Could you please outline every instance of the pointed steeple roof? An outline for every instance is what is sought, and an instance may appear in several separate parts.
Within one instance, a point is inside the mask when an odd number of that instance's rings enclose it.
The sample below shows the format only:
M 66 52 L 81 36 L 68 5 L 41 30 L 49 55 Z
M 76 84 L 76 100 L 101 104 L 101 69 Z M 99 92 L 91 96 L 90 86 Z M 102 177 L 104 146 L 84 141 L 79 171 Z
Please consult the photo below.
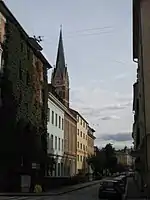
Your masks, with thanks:
M 62 72 L 64 72 L 65 68 L 65 61 L 64 50 L 63 46 L 62 31 L 62 27 L 61 25 L 60 32 L 59 40 L 58 49 L 56 61 L 56 69 L 60 68 L 58 69 Z

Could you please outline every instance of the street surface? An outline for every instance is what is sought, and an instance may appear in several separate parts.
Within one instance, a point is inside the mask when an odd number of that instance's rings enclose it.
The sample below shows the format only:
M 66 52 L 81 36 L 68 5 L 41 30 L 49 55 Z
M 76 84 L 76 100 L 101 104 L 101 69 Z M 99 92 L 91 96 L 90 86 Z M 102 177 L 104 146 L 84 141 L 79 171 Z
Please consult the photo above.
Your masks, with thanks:
M 19 197 L 20 196 L 16 197 L 18 196 L 10 197 L 0 196 L 0 200 L 85 200 L 83 199 L 90 200 L 99 200 L 98 196 L 98 192 L 99 184 L 96 185 L 82 189 L 76 191 L 61 195 L 57 196 L 38 196 L 40 197 L 35 196 L 29 197 L 30 196 L 26 197 L 21 196 Z

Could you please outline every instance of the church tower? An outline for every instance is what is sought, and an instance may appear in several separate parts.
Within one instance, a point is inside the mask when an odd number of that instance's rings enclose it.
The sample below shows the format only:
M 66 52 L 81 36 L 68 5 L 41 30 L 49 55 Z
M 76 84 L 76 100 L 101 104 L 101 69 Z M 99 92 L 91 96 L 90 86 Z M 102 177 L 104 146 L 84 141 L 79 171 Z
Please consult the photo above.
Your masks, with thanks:
M 56 61 L 56 65 L 53 71 L 51 79 L 51 83 L 53 87 L 54 87 L 56 92 L 61 98 L 64 102 L 67 107 L 69 107 L 69 78 L 67 69 L 65 61 L 64 51 L 63 44 L 62 33 L 62 29 L 61 27 L 60 32 L 59 41 L 57 55 Z

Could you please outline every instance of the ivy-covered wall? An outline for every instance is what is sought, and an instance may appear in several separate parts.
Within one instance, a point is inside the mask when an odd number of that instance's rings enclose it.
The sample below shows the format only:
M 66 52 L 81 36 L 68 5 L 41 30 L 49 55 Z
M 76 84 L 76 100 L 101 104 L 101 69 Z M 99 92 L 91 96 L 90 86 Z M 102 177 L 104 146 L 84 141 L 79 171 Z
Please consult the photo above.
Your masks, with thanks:
M 46 141 L 47 133 L 47 70 L 45 66 L 43 68 L 43 82 L 41 82 L 36 75 L 39 69 L 33 66 L 33 56 L 34 52 L 30 45 L 27 42 L 23 35 L 15 24 L 11 21 L 7 20 L 5 31 L 6 33 L 6 39 L 3 45 L 3 49 L 4 69 L 1 75 L 2 106 L 0 109 L 0 123 L 1 129 L 0 142 L 1 162 L 5 163 L 6 161 L 12 164 L 12 163 L 20 165 L 23 157 L 25 163 L 36 161 L 37 162 L 41 162 L 41 158 L 40 153 L 43 157 L 43 149 L 46 156 L 47 148 L 47 139 Z M 39 93 L 37 86 L 40 84 L 42 88 L 42 103 L 38 102 L 36 98 L 38 91 Z

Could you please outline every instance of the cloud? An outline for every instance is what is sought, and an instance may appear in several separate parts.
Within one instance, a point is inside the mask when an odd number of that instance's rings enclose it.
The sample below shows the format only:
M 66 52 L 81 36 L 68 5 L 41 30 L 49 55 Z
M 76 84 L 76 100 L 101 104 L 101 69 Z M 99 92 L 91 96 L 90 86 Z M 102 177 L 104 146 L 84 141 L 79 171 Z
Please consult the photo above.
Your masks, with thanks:
M 114 119 L 115 120 L 120 119 L 120 117 L 113 115 L 111 116 L 106 116 L 99 118 L 102 120 L 110 120 Z
M 96 131 L 95 135 L 97 139 L 96 138 L 95 142 L 98 146 L 102 146 L 108 142 L 112 140 L 114 144 L 118 146 L 124 146 L 123 140 L 126 140 L 126 144 L 127 146 L 132 144 L 131 140 L 132 138 L 123 133 L 128 133 L 132 131 L 132 122 L 133 120 L 131 108 L 132 106 L 132 94 L 121 93 L 117 91 L 114 91 L 106 89 L 104 84 L 103 87 L 101 84 L 97 85 L 96 84 L 92 85 L 90 81 L 91 84 L 79 87 L 72 88 L 71 93 L 71 107 L 75 109 L 83 115 L 83 116 Z M 103 133 L 106 133 L 103 139 Z M 121 134 L 115 134 L 119 132 Z
M 115 76 L 114 80 L 120 80 L 127 77 L 129 75 L 126 73 L 121 73 L 123 74 L 119 74 Z
M 110 140 L 119 142 L 126 141 L 131 141 L 132 139 L 132 134 L 127 132 L 128 133 L 122 133 L 112 134 L 114 135 L 110 134 L 106 134 L 101 136 L 103 140 Z

